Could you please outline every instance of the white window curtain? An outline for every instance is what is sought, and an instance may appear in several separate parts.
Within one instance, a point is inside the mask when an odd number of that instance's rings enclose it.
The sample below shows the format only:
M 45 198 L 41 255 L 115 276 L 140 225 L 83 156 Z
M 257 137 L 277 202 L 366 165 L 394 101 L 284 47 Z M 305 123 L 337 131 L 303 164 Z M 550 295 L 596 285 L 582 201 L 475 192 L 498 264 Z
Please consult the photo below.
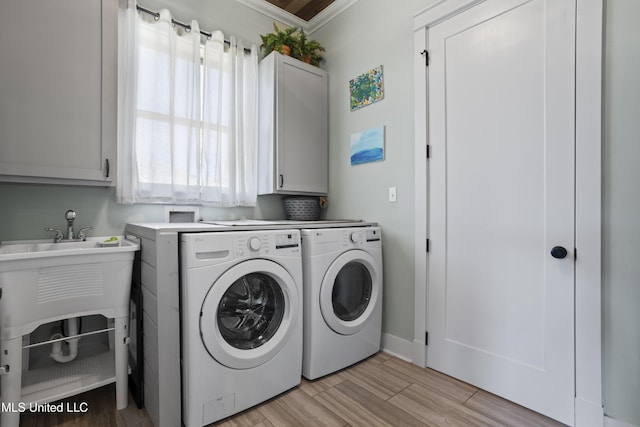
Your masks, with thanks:
M 198 204 L 227 207 L 238 206 L 255 206 L 257 193 L 257 98 L 258 71 L 257 49 L 253 45 L 248 54 L 243 45 L 232 37 L 229 46 L 225 45 L 223 33 L 217 31 L 203 44 L 197 21 L 192 21 L 188 32 L 178 25 L 174 26 L 169 11 L 163 9 L 155 22 L 136 13 L 135 2 L 131 1 L 121 16 L 121 23 L 125 28 L 121 36 L 121 60 L 127 63 L 122 69 L 120 89 L 119 170 L 117 188 L 118 200 L 123 203 L 151 203 Z

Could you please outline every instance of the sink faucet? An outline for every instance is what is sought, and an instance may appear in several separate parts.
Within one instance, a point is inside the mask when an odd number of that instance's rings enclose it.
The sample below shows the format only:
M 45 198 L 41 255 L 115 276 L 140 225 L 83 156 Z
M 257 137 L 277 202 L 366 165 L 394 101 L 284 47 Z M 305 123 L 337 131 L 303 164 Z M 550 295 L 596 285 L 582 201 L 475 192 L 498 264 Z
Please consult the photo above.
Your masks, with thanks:
M 72 210 L 68 210 L 65 214 L 65 218 L 67 222 L 67 237 L 65 237 L 69 240 L 73 240 L 74 238 L 73 224 L 76 217 L 76 212 Z
M 51 228 L 46 226 L 45 231 L 52 231 L 56 232 L 56 234 L 54 238 L 54 243 L 59 243 L 63 240 L 64 236 L 64 235 L 60 229 Z
M 73 227 L 74 221 L 76 217 L 76 212 L 72 210 L 68 210 L 65 214 L 65 218 L 67 222 L 67 236 L 65 237 L 63 232 L 59 229 L 46 227 L 44 231 L 52 231 L 56 232 L 54 239 L 54 243 L 59 243 L 65 240 L 86 240 L 86 236 L 85 232 L 94 228 L 90 226 L 81 228 L 76 235 L 74 232 Z

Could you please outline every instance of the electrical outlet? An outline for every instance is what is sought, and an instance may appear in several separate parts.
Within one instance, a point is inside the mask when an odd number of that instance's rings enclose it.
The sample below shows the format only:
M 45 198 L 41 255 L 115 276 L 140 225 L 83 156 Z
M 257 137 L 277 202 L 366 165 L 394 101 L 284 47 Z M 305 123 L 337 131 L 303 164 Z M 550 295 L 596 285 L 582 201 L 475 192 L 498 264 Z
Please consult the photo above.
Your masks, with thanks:
M 397 201 L 396 187 L 395 186 L 393 187 L 389 187 L 388 192 L 388 201 L 393 203 Z

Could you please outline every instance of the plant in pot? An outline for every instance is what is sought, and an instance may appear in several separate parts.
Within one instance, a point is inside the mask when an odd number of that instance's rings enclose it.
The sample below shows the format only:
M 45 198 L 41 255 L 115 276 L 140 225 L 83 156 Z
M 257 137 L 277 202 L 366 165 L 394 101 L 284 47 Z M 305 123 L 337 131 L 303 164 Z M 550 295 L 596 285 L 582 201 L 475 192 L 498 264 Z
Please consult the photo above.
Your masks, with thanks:
M 307 63 L 317 66 L 323 58 L 321 53 L 325 52 L 325 48 L 316 40 L 308 40 L 303 30 L 300 28 L 298 37 L 297 44 L 292 52 L 293 56 Z
M 275 50 L 285 55 L 291 55 L 292 51 L 296 49 L 299 43 L 300 33 L 298 28 L 292 27 L 281 30 L 274 24 L 274 32 L 259 36 L 262 38 L 262 45 L 260 46 L 265 56 Z

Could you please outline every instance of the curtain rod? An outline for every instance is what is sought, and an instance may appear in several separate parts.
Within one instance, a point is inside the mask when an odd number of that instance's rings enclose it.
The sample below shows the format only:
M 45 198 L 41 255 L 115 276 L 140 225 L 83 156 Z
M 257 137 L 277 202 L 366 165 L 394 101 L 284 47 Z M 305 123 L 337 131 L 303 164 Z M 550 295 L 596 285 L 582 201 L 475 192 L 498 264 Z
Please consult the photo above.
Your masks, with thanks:
M 159 20 L 160 16 L 160 13 L 151 10 L 139 5 L 136 5 L 137 10 L 148 14 L 154 17 L 155 20 Z M 172 18 L 171 21 L 173 25 L 177 25 L 183 28 L 188 32 L 192 31 L 191 30 L 191 25 L 182 22 Z M 213 33 L 200 30 L 200 34 L 210 39 Z M 244 48 L 245 53 L 251 53 L 251 48 Z M 225 44 L 230 45 L 230 41 L 225 39 L 224 42 Z

